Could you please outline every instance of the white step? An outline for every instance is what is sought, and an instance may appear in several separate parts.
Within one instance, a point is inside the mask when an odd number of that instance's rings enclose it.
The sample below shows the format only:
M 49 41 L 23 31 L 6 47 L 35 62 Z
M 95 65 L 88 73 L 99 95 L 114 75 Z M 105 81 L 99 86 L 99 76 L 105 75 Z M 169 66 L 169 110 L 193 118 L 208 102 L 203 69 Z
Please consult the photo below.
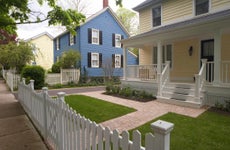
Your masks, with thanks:
M 185 101 L 192 101 L 194 99 L 194 95 L 188 95 L 177 93 L 163 92 L 162 95 L 164 97 L 166 97 L 170 99 L 175 99 Z

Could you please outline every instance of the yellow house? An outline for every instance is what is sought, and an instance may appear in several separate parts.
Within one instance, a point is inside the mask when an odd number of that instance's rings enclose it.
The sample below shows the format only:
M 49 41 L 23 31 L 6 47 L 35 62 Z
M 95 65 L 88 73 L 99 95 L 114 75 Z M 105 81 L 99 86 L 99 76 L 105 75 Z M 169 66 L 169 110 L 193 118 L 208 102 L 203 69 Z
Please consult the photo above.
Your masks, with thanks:
M 122 82 L 123 85 L 127 85 L 133 87 L 147 90 L 158 96 L 161 100 L 165 102 L 198 107 L 205 105 L 213 105 L 218 102 L 223 104 L 226 100 L 230 100 L 230 0 L 147 0 L 134 8 L 135 11 L 139 12 L 139 18 L 140 26 L 138 35 L 129 38 L 122 41 L 124 49 L 124 56 L 127 54 L 127 48 L 133 47 L 139 49 L 139 66 L 126 66 L 126 57 L 124 57 L 124 75 Z
M 33 65 L 37 65 L 41 66 L 45 69 L 47 70 L 51 68 L 53 64 L 53 39 L 52 35 L 51 35 L 47 32 L 43 32 L 31 38 L 25 40 L 28 42 L 31 42 L 34 46 L 34 51 L 33 51 L 36 56 L 34 61 L 32 63 Z

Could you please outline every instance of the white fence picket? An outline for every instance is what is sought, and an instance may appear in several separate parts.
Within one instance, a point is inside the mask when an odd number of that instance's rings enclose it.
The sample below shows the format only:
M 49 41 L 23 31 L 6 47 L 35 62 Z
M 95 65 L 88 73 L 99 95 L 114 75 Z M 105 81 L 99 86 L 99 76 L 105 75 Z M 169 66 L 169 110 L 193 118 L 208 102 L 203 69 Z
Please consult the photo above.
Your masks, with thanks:
M 111 131 L 108 127 L 104 128 L 101 126 L 83 117 L 67 105 L 64 100 L 65 93 L 62 92 L 58 93 L 58 98 L 52 98 L 48 96 L 48 92 L 44 89 L 40 94 L 33 90 L 33 80 L 29 85 L 27 85 L 23 82 L 19 84 L 19 88 L 18 93 L 19 100 L 25 110 L 43 136 L 53 149 L 62 150 L 112 150 L 110 149 L 117 150 L 166 150 L 158 148 L 154 143 L 154 137 L 151 133 L 146 135 L 146 148 L 141 146 L 141 135 L 139 131 L 133 131 L 133 141 L 129 141 L 129 133 L 124 130 L 120 136 L 118 130 Z M 162 136 L 169 136 L 164 133 L 162 133 Z

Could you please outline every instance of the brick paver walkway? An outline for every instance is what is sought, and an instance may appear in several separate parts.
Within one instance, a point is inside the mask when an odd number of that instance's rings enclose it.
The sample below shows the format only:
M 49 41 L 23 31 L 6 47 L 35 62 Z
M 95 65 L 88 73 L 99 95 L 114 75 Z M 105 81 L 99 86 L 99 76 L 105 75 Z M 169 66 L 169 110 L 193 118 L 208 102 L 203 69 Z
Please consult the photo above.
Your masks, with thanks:
M 169 104 L 162 103 L 157 101 L 143 102 L 145 103 L 141 102 L 133 101 L 116 97 L 106 95 L 102 94 L 104 91 L 97 91 L 93 92 L 81 93 L 81 94 L 89 96 L 98 98 L 103 100 L 122 105 L 134 108 L 138 111 L 116 118 L 102 123 L 101 123 L 104 127 L 108 127 L 113 130 L 117 128 L 119 132 L 121 132 L 125 130 L 129 130 L 137 127 L 169 112 L 172 112 L 192 117 L 197 117 L 201 114 L 207 109 L 203 108 L 199 108 L 201 109 L 185 107 Z

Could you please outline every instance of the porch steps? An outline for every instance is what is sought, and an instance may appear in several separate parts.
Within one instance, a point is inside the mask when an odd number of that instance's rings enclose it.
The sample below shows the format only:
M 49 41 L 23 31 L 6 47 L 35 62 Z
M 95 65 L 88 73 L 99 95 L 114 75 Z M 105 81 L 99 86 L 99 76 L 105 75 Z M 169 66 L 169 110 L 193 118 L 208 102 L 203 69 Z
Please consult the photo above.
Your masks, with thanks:
M 201 107 L 201 103 L 200 103 L 203 98 L 203 92 L 201 93 L 201 97 L 197 99 L 196 97 L 195 99 L 195 84 L 191 83 L 171 83 L 173 82 L 166 84 L 164 88 L 163 87 L 162 96 L 160 100 L 161 101 L 167 103 L 169 103 L 184 106 L 193 107 L 197 108 Z

